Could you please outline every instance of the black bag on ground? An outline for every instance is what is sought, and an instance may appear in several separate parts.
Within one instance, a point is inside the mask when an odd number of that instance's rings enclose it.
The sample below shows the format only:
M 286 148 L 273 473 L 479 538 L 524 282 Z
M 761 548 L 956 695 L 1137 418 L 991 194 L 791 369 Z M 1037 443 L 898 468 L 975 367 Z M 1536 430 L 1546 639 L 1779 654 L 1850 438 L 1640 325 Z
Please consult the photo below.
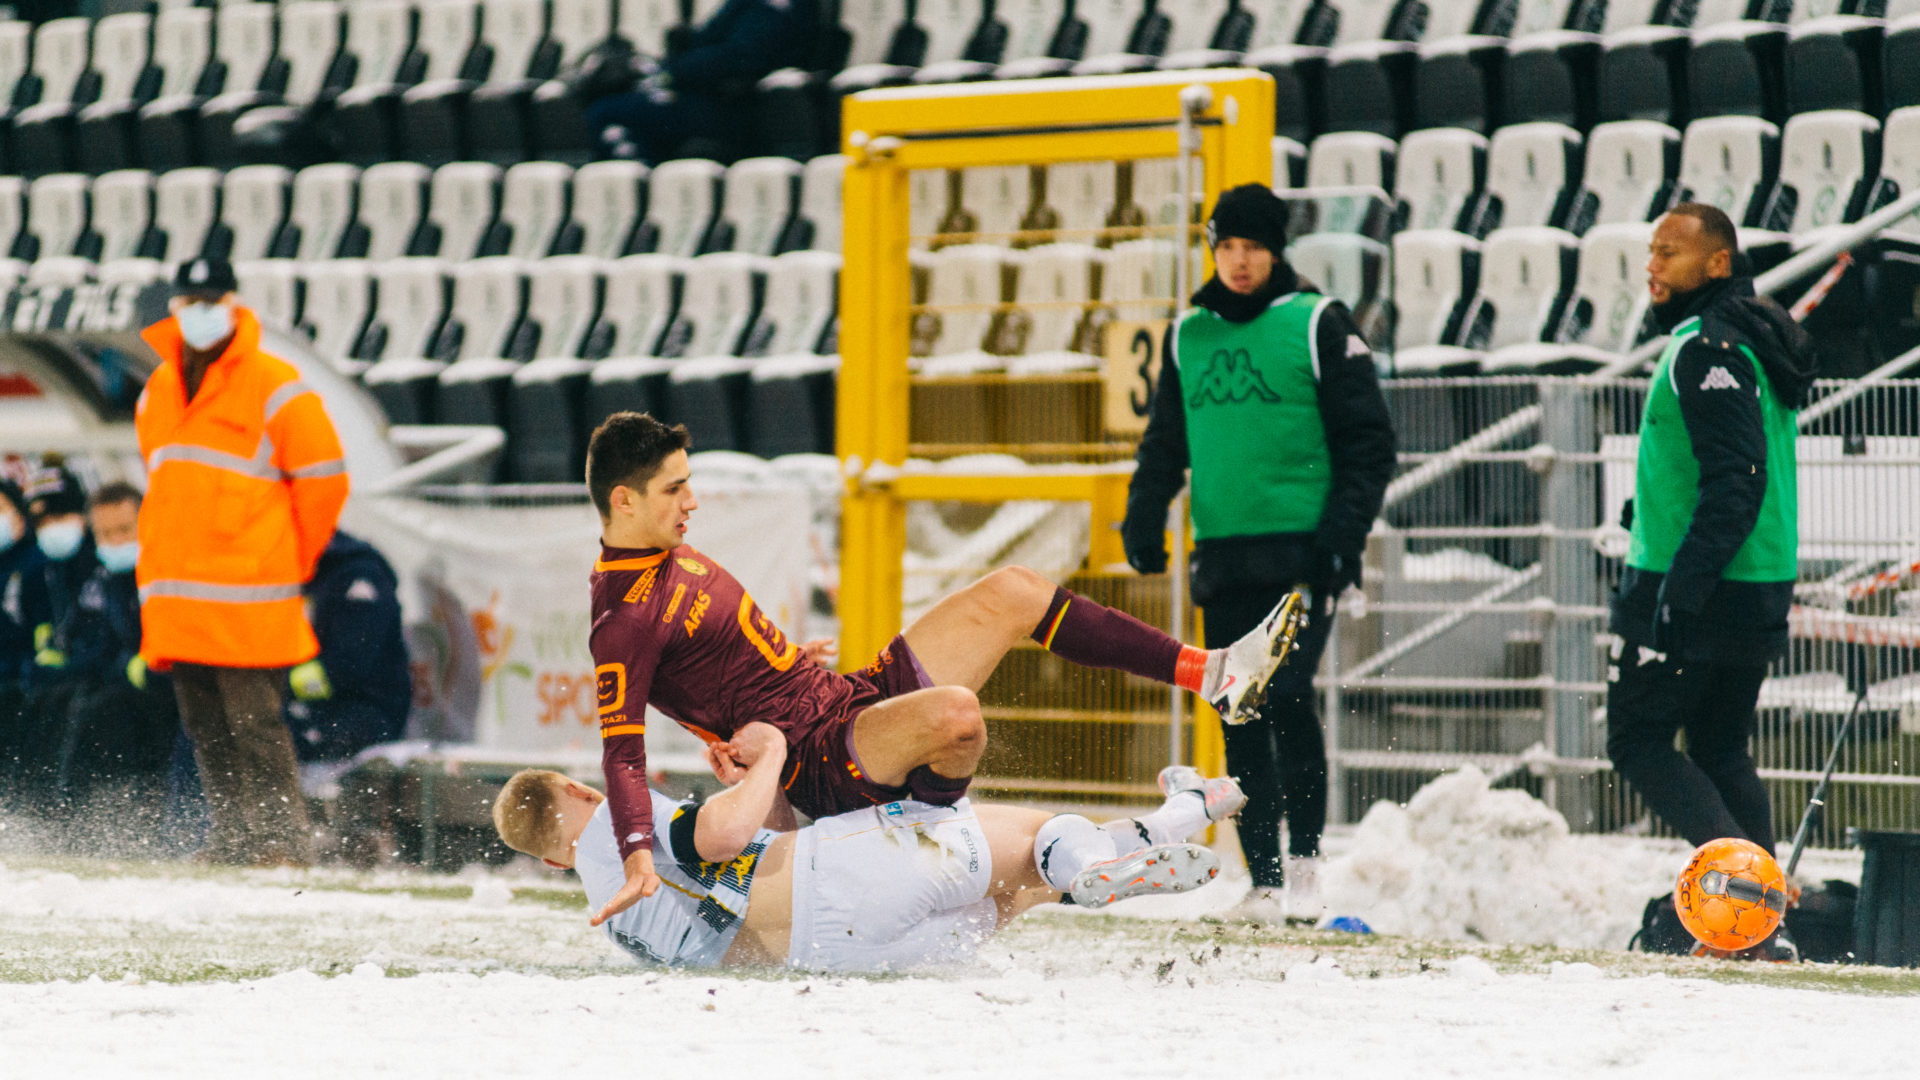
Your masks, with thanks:
M 1804 887 L 1798 904 L 1788 910 L 1784 919 L 1788 934 L 1798 947 L 1802 961 L 1830 963 L 1854 962 L 1855 942 L 1855 915 L 1859 894 L 1858 885 L 1842 880 L 1830 879 L 1823 882 L 1809 884 Z
M 1690 955 L 1698 943 L 1681 923 L 1671 892 L 1649 900 L 1644 908 L 1641 928 L 1628 943 L 1629 950 L 1674 955 Z

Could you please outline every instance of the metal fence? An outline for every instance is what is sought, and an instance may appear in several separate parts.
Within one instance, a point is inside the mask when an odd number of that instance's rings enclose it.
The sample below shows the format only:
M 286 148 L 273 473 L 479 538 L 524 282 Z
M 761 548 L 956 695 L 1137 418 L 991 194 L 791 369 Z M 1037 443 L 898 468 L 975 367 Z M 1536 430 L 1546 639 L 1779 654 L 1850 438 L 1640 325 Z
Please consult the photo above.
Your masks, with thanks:
M 1439 772 L 1470 763 L 1555 805 L 1577 829 L 1662 830 L 1604 760 L 1608 597 L 1618 578 L 1628 533 L 1619 523 L 1621 505 L 1631 493 L 1645 379 L 1480 378 L 1389 381 L 1385 390 L 1400 436 L 1402 478 L 1419 473 L 1424 483 L 1399 483 L 1371 547 L 1365 596 L 1352 597 L 1320 676 L 1332 753 L 1334 821 L 1353 821 L 1377 799 L 1403 800 Z M 1866 695 L 1815 844 L 1839 844 L 1847 827 L 1919 828 L 1920 679 L 1914 675 L 1920 628 L 1915 559 L 1920 556 L 1920 382 L 1896 381 L 1868 387 L 1822 382 L 1803 415 L 1799 454 L 1801 565 L 1790 653 L 1772 666 L 1761 697 L 1755 753 L 1783 835 L 1791 832 L 1855 693 Z M 1506 437 L 1463 450 L 1462 441 L 1503 423 Z

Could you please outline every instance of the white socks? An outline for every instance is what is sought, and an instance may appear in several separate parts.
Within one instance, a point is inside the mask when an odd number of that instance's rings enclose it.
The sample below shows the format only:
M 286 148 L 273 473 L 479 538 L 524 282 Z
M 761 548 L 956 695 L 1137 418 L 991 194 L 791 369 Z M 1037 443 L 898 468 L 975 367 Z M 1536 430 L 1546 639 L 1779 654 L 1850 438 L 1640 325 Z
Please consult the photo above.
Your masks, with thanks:
M 1208 826 L 1203 799 L 1198 792 L 1185 791 L 1172 794 L 1161 808 L 1139 817 L 1119 819 L 1098 825 L 1079 815 L 1056 815 L 1041 826 L 1035 838 L 1034 855 L 1037 868 L 1050 886 L 1064 892 L 1070 890 L 1074 877 L 1087 866 L 1127 855 L 1146 847 L 1183 841 Z

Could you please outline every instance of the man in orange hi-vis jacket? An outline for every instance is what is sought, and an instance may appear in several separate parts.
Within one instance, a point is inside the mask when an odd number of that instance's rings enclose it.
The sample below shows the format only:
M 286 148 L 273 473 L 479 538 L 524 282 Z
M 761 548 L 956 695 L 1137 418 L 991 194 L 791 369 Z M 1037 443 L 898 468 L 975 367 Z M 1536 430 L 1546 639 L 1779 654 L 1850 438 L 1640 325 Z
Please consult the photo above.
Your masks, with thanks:
M 295 367 L 260 350 L 261 324 L 237 299 L 235 273 L 225 260 L 200 258 L 180 266 L 169 317 L 142 334 L 162 359 L 136 407 L 136 425 L 149 488 L 140 514 L 137 574 L 142 614 L 142 659 L 156 669 L 171 669 L 184 728 L 191 739 L 209 806 L 210 827 L 203 862 L 304 866 L 309 858 L 308 823 L 289 732 L 281 718 L 283 689 L 319 652 L 303 606 L 302 589 L 331 537 L 349 489 L 341 447 L 317 393 L 300 381 Z

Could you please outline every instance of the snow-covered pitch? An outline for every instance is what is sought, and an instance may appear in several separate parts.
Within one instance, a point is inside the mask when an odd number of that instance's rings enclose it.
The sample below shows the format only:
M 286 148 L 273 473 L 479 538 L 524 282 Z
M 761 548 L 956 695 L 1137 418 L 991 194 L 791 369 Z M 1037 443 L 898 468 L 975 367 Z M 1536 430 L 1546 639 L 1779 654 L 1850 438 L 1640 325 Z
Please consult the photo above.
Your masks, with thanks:
M 1665 887 L 1685 855 L 1675 842 L 1576 836 L 1539 803 L 1467 773 L 1437 781 L 1405 808 L 1379 806 L 1341 845 L 1326 874 L 1335 909 L 1365 917 L 1384 932 L 1369 936 L 1257 927 L 1222 917 L 1246 886 L 1229 878 L 1192 895 L 1134 900 L 1103 914 L 1051 909 L 1021 921 L 962 970 L 871 978 L 640 970 L 588 927 L 580 891 L 562 877 L 516 868 L 439 877 L 399 871 L 205 871 L 177 865 L 5 855 L 0 865 L 0 1076 L 359 1077 L 681 1076 L 744 1071 L 756 1077 L 863 1075 L 1097 1077 L 1655 1076 L 1660 1074 L 1909 1077 L 1920 1057 L 1920 973 L 1854 967 L 1750 965 L 1619 953 L 1647 897 Z M 1857 875 L 1857 860 L 1830 854 L 1814 867 L 1816 876 Z

